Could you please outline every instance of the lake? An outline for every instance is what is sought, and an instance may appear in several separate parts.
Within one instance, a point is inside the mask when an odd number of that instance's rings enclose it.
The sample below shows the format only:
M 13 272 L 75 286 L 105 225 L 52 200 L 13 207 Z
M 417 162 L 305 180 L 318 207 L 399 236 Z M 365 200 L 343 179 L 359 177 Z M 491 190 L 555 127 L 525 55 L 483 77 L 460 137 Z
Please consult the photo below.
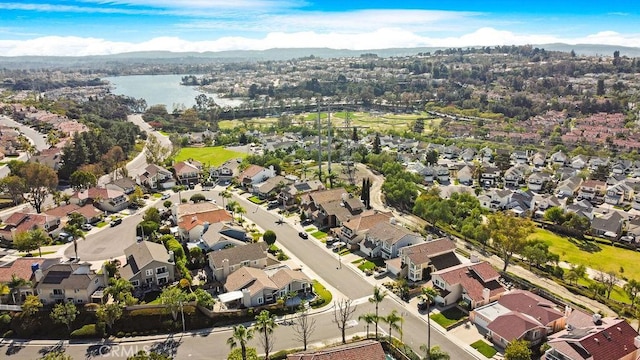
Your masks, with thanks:
M 180 85 L 181 80 L 184 75 L 133 75 L 129 76 L 109 77 L 102 78 L 112 85 L 112 94 L 129 96 L 137 99 L 142 98 L 146 100 L 148 106 L 160 104 L 165 105 L 168 111 L 172 112 L 174 108 L 183 105 L 188 108 L 196 104 L 195 97 L 202 93 L 196 87 Z M 214 94 L 204 94 L 213 98 L 218 105 L 235 107 L 241 104 L 243 100 L 233 99 L 221 98 Z

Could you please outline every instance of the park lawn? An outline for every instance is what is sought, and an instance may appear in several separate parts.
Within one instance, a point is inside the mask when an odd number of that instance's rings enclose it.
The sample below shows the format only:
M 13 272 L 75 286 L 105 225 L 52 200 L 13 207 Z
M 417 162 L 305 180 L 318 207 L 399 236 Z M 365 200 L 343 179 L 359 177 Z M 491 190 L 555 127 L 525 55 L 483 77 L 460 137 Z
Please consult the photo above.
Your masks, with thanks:
M 488 358 L 492 358 L 497 352 L 492 346 L 481 339 L 471 344 L 470 346 L 475 349 L 483 355 Z
M 640 253 L 638 252 L 606 245 L 592 241 L 584 241 L 557 235 L 549 231 L 542 229 L 537 229 L 535 233 L 530 235 L 529 239 L 539 239 L 549 245 L 549 250 L 554 253 L 560 255 L 560 260 L 576 265 L 582 264 L 587 267 L 598 270 L 619 272 L 621 267 L 624 269 L 624 276 L 630 279 L 640 280 L 640 269 L 637 265 L 640 261 Z
M 194 148 L 192 147 L 182 148 L 176 157 L 175 161 L 178 162 L 189 159 L 193 159 L 210 166 L 219 166 L 230 159 L 245 158 L 247 154 L 226 149 L 222 146 L 217 146 L 215 147 L 208 147 Z
M 265 128 L 270 127 L 277 123 L 278 119 L 274 117 L 269 117 L 267 118 L 255 118 L 244 120 L 225 120 L 219 121 L 218 125 L 221 130 L 229 130 L 237 128 L 244 128 L 248 127 L 257 128 Z
M 630 304 L 631 300 L 630 299 L 622 287 L 615 285 L 610 295 L 610 299 L 620 302 Z M 591 284 L 595 282 L 595 280 L 588 278 L 579 279 L 577 283 L 587 289 Z M 590 298 L 592 294 L 591 291 Z

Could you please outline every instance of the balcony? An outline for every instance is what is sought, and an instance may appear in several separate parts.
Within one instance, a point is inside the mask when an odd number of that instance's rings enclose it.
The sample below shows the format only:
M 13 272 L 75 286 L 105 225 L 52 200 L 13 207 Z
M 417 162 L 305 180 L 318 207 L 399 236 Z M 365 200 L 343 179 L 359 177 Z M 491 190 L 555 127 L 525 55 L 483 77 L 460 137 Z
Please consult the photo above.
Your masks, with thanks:
M 58 294 L 50 293 L 49 297 L 53 299 L 64 299 L 65 297 L 64 293 Z

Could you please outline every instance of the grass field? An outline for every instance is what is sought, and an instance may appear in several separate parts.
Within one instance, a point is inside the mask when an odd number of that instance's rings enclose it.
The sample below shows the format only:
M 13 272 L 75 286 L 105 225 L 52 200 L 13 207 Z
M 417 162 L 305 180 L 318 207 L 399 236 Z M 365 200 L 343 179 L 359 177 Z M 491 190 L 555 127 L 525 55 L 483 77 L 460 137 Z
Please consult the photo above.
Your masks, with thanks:
M 475 349 L 483 355 L 488 358 L 492 358 L 497 352 L 494 348 L 483 340 L 478 340 L 470 345 L 471 347 Z
M 214 166 L 219 166 L 228 160 L 236 158 L 244 158 L 248 154 L 229 150 L 221 146 L 216 147 L 186 148 L 182 148 L 176 157 L 177 162 L 189 159 L 193 159 L 198 161 L 205 165 Z
M 457 308 L 453 307 L 438 313 L 434 314 L 429 317 L 440 325 L 445 328 L 454 324 L 466 317 L 464 313 Z
M 592 241 L 584 241 L 557 235 L 546 230 L 541 229 L 537 229 L 535 233 L 530 236 L 530 239 L 538 239 L 543 241 L 549 245 L 550 251 L 560 256 L 560 260 L 576 265 L 583 265 L 590 268 L 598 270 L 619 272 L 622 267 L 624 270 L 624 276 L 630 279 L 640 280 L 640 269 L 637 265 L 640 261 L 640 253 L 638 252 L 602 244 Z

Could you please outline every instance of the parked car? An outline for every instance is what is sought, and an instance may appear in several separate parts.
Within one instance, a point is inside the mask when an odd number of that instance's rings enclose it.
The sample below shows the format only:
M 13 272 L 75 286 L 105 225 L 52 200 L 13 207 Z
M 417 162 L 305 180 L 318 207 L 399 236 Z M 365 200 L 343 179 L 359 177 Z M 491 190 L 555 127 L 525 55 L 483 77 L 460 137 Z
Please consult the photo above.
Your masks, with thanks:
M 113 227 L 114 227 L 122 223 L 122 219 L 121 218 L 117 218 L 119 219 L 116 219 L 110 222 L 110 226 Z
M 165 200 L 169 199 L 171 195 L 169 194 L 163 194 L 161 198 L 161 200 Z
M 72 238 L 73 237 L 69 234 L 65 232 L 60 232 L 58 235 L 57 240 L 60 241 L 65 242 L 69 242 Z
M 381 269 L 383 270 L 375 271 L 373 275 L 373 277 L 378 279 L 383 277 L 386 276 L 388 271 L 385 269 Z
M 298 233 L 299 237 L 300 237 L 304 239 L 308 239 L 308 234 L 306 232 L 302 231 Z
M 332 246 L 332 251 L 338 253 L 336 252 L 340 252 L 343 248 L 345 248 L 347 244 L 344 242 L 340 242 L 342 241 L 334 243 L 333 248 Z
M 81 229 L 86 231 L 90 231 L 93 227 L 91 224 L 87 223 L 81 225 Z
M 428 309 L 428 304 L 426 300 L 427 299 L 421 298 L 417 305 L 418 309 L 418 310 L 423 311 Z

